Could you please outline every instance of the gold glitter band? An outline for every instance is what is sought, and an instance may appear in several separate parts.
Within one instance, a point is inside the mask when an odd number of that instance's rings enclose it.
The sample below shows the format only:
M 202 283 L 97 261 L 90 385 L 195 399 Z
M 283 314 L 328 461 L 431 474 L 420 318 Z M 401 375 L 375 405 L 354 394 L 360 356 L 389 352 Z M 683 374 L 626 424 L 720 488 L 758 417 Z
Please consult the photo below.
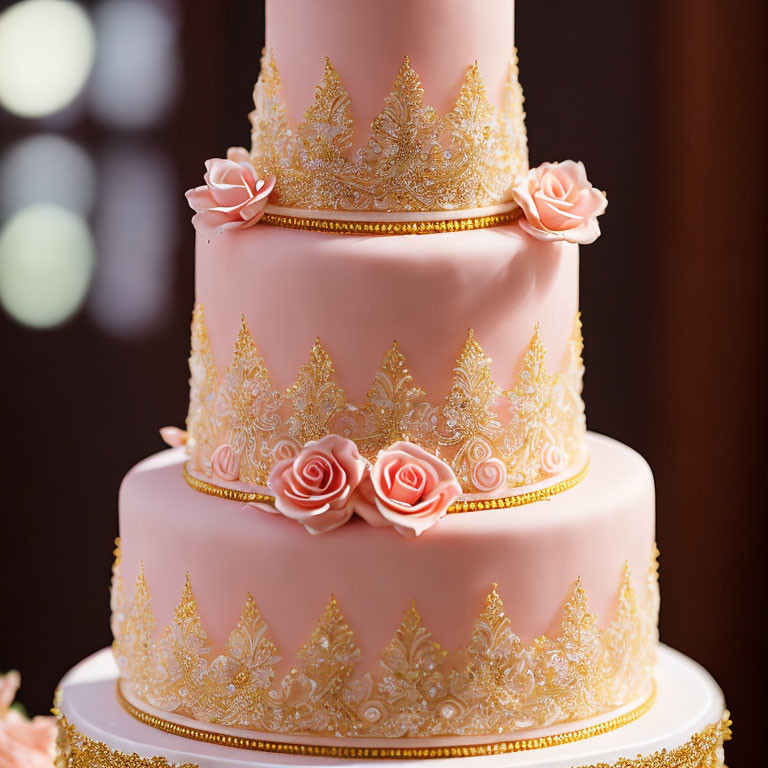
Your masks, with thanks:
M 521 210 L 517 208 L 503 213 L 459 219 L 401 222 L 347 221 L 282 215 L 267 212 L 260 221 L 264 224 L 293 229 L 314 231 L 332 234 L 361 235 L 415 235 L 477 230 L 511 223 L 521 215 Z
M 195 477 L 190 474 L 185 463 L 183 470 L 183 475 L 185 480 L 190 487 L 195 490 L 218 498 L 245 503 L 262 503 L 274 506 L 276 497 L 269 495 L 256 492 L 243 491 L 221 487 Z
M 646 701 L 635 709 L 606 721 L 586 727 L 544 737 L 521 739 L 472 745 L 412 747 L 368 747 L 362 746 L 301 744 L 237 736 L 175 723 L 147 713 L 131 704 L 124 696 L 118 681 L 116 694 L 118 702 L 127 713 L 144 724 L 170 734 L 217 745 L 270 753 L 316 757 L 350 759 L 387 759 L 392 760 L 458 758 L 514 753 L 564 745 L 607 733 L 633 722 L 649 711 L 656 699 L 656 686 Z
M 511 508 L 544 500 L 572 488 L 586 478 L 589 470 L 589 460 L 584 467 L 575 475 L 553 485 L 520 494 L 498 498 L 454 502 L 448 509 L 448 514 Z M 183 468 L 184 479 L 192 489 L 215 497 L 243 503 L 259 503 L 275 506 L 275 497 L 257 492 L 244 491 L 222 487 L 200 479 L 192 475 L 185 464 Z
M 162 757 L 141 757 L 135 753 L 131 755 L 115 750 L 103 743 L 87 737 L 69 722 L 61 710 L 63 699 L 63 691 L 59 686 L 54 693 L 54 703 L 51 713 L 56 719 L 57 723 L 56 754 L 54 764 L 56 768 L 199 768 L 194 763 L 172 764 Z

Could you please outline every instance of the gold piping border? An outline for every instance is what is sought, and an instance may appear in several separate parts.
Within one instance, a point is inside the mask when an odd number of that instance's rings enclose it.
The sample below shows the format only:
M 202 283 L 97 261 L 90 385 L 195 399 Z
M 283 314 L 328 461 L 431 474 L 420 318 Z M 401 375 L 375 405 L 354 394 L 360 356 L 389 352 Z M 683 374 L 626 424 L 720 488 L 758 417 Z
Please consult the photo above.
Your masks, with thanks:
M 119 680 L 115 688 L 118 702 L 125 712 L 140 722 L 163 732 L 174 735 L 216 745 L 270 753 L 344 759 L 386 759 L 393 760 L 456 758 L 483 756 L 528 751 L 572 743 L 610 732 L 635 721 L 648 712 L 656 701 L 657 691 L 655 681 L 649 698 L 635 709 L 606 721 L 590 726 L 544 737 L 467 745 L 423 747 L 368 747 L 301 744 L 235 736 L 178 724 L 146 713 L 132 704 L 123 696 Z
M 265 213 L 260 223 L 268 225 L 300 230 L 323 232 L 328 234 L 369 235 L 387 236 L 433 234 L 482 229 L 511 223 L 522 215 L 522 210 L 518 208 L 503 213 L 459 219 L 404 222 L 369 221 L 350 221 L 293 216 L 271 213 Z
M 588 459 L 583 468 L 573 476 L 550 486 L 512 496 L 490 499 L 483 499 L 455 502 L 448 508 L 447 513 L 451 514 L 498 509 L 513 508 L 544 500 L 572 488 L 585 479 L 589 472 L 590 464 Z M 245 503 L 263 503 L 271 506 L 275 506 L 275 497 L 271 495 L 222 487 L 190 475 L 186 462 L 183 466 L 183 478 L 192 489 L 218 498 Z

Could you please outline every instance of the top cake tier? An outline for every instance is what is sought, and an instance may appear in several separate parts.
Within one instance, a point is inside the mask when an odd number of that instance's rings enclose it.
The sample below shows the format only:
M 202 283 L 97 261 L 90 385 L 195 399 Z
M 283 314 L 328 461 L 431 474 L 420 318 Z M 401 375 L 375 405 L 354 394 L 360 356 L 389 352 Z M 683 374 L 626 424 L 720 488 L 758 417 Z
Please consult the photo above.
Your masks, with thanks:
M 266 53 L 254 96 L 252 159 L 259 172 L 277 177 L 268 213 L 304 217 L 309 209 L 316 216 L 333 219 L 329 212 L 371 220 L 455 219 L 515 211 L 511 190 L 516 176 L 528 170 L 521 88 L 518 84 L 514 45 L 514 0 L 390 0 L 385 3 L 362 3 L 357 0 L 267 0 Z

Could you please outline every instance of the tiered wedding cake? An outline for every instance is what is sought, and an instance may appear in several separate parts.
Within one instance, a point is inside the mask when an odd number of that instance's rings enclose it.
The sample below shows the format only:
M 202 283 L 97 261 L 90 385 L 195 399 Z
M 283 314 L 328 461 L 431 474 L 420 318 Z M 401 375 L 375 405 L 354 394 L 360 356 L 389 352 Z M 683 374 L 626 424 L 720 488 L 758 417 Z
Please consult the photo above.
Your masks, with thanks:
M 251 151 L 239 148 L 207 163 L 206 184 L 188 193 L 198 235 L 196 301 L 192 321 L 191 392 L 187 430 L 163 429 L 171 449 L 140 463 L 125 479 L 120 496 L 120 540 L 113 584 L 114 659 L 101 653 L 68 675 L 60 692 L 61 762 L 73 766 L 233 766 L 355 760 L 478 757 L 504 766 L 720 766 L 728 724 L 721 696 L 703 670 L 659 645 L 653 478 L 641 457 L 612 440 L 586 432 L 581 390 L 583 367 L 578 301 L 578 245 L 594 241 L 606 202 L 578 162 L 553 163 L 529 170 L 522 97 L 513 45 L 513 0 L 267 0 L 267 45 L 255 94 Z

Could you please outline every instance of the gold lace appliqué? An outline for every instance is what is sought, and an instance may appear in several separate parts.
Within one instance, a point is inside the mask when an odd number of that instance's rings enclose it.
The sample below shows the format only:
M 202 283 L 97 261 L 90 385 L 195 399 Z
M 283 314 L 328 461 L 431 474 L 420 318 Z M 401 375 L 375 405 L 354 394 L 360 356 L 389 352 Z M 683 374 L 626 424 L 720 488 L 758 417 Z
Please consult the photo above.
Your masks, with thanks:
M 271 202 L 279 206 L 296 209 L 386 212 L 450 211 L 481 208 L 509 201 L 515 177 L 528 171 L 522 90 L 519 84 L 516 58 L 511 63 L 504 99 L 498 111 L 489 103 L 484 82 L 476 63 L 469 68 L 454 107 L 442 118 L 424 102 L 424 92 L 419 79 L 406 56 L 380 114 L 374 119 L 368 143 L 353 154 L 353 128 L 350 112 L 350 98 L 330 60 L 326 60 L 324 76 L 301 123 L 293 131 L 283 97 L 279 71 L 273 55 L 265 52 L 254 94 L 255 109 L 250 116 L 252 127 L 252 161 L 259 174 L 275 174 L 277 181 Z
M 364 403 L 359 407 L 348 402 L 344 390 L 336 383 L 332 360 L 320 341 L 316 341 L 294 384 L 284 392 L 272 386 L 268 371 L 244 320 L 226 373 L 218 385 L 201 307 L 195 308 L 190 368 L 192 372 L 189 419 L 191 468 L 202 479 L 213 478 L 210 456 L 217 446 L 228 442 L 240 458 L 240 481 L 264 488 L 271 467 L 281 459 L 295 456 L 304 443 L 334 432 L 354 440 L 364 457 L 374 461 L 378 452 L 400 439 L 415 442 L 451 465 L 465 493 L 485 493 L 547 480 L 552 470 L 541 460 L 544 447 L 554 447 L 563 454 L 563 468 L 584 460 L 585 419 L 581 391 L 583 371 L 580 323 L 577 316 L 562 373 L 549 373 L 538 325 L 534 330 L 522 368 L 513 387 L 505 392 L 493 379 L 488 358 L 471 330 L 455 365 L 448 394 L 442 403 L 432 403 L 409 372 L 407 360 L 396 341 L 384 355 Z
M 195 764 L 189 763 L 179 764 L 171 763 L 163 757 L 141 757 L 135 753 L 129 755 L 114 749 L 103 743 L 85 736 L 59 713 L 57 719 L 58 730 L 56 748 L 55 768 L 198 768 Z
M 646 589 L 635 590 L 626 565 L 615 618 L 603 629 L 589 609 L 587 595 L 579 580 L 565 605 L 559 633 L 524 645 L 515 633 L 495 585 L 475 622 L 466 648 L 449 657 L 463 660 L 458 666 L 446 667 L 446 653 L 423 624 L 415 603 L 407 610 L 393 638 L 381 654 L 379 670 L 355 676 L 362 655 L 337 599 L 332 597 L 293 668 L 284 678 L 276 681 L 275 666 L 280 658 L 252 596 L 247 594 L 241 618 L 221 655 L 213 656 L 188 576 L 173 620 L 158 635 L 143 569 L 139 573 L 132 603 L 127 602 L 116 570 L 115 653 L 121 674 L 135 696 L 155 708 L 209 723 L 233 726 L 261 732 L 391 738 L 455 735 L 492 735 L 593 717 L 633 702 L 649 689 L 656 652 L 658 603 L 655 566 L 651 568 Z
M 222 428 L 226 435 L 226 442 L 231 445 L 240 457 L 240 478 L 243 482 L 265 485 L 279 441 L 283 424 L 280 412 L 285 396 L 272 386 L 266 366 L 259 354 L 244 321 L 235 346 L 234 357 L 225 375 L 223 386 L 218 402 L 218 411 Z
M 194 306 L 191 328 L 191 348 L 189 360 L 190 378 L 190 401 L 187 419 L 187 430 L 190 437 L 189 448 L 193 450 L 201 467 L 210 470 L 210 457 L 216 447 L 215 436 L 218 421 L 215 412 L 215 401 L 217 386 L 217 374 L 204 315 L 204 309 L 202 303 Z

